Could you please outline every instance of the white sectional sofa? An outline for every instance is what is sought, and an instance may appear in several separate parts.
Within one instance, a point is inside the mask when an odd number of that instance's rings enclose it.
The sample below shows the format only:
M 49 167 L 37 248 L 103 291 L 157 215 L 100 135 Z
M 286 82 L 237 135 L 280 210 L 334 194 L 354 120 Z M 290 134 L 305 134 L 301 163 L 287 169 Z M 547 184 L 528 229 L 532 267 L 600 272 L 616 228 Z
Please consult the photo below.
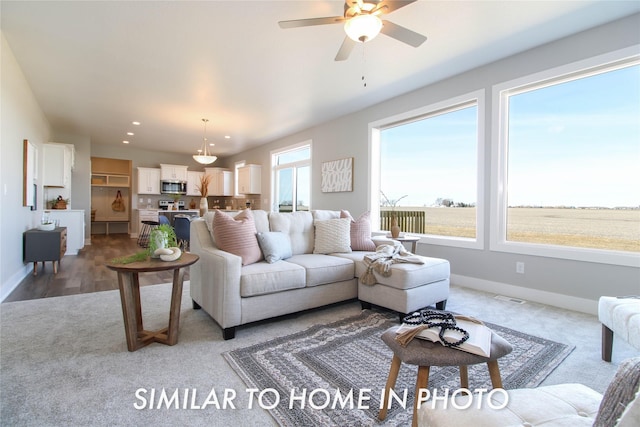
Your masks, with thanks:
M 253 247 L 239 255 L 220 249 L 236 243 L 253 244 L 245 232 L 226 228 L 232 214 L 220 212 L 208 212 L 204 217 L 191 221 L 190 251 L 200 256 L 200 260 L 190 267 L 190 289 L 194 309 L 204 309 L 222 328 L 224 340 L 234 338 L 236 326 L 351 299 L 358 298 L 358 277 L 363 271 L 362 260 L 365 254 L 375 251 L 376 244 L 367 236 L 371 246 L 362 251 L 362 242 L 353 242 L 353 228 L 347 231 L 346 244 L 343 231 L 345 222 L 351 226 L 361 222 L 351 219 L 340 219 L 341 211 L 324 211 L 281 213 L 247 210 L 242 213 L 245 219 L 249 217 L 255 226 L 261 251 L 257 256 Z M 427 261 L 424 267 L 429 283 L 421 284 L 426 295 L 432 282 L 435 292 L 432 300 L 424 296 L 421 300 L 424 306 L 437 303 L 443 308 L 448 295 L 449 281 L 449 261 L 432 258 L 423 258 Z M 266 237 L 286 240 L 285 248 L 277 247 L 275 256 L 261 244 Z M 333 230 L 333 226 L 339 226 L 340 231 Z

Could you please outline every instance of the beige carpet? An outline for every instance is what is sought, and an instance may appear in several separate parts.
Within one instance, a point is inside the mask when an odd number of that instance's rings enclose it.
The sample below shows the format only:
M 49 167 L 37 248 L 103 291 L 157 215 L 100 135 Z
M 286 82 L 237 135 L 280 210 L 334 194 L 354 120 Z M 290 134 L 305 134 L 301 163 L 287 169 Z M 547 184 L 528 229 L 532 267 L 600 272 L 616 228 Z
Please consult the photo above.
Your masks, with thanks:
M 237 329 L 235 340 L 223 341 L 220 329 L 205 312 L 192 310 L 188 284 L 185 284 L 181 315 L 179 343 L 171 347 L 155 343 L 133 353 L 127 352 L 119 293 L 112 291 L 0 304 L 0 425 L 23 426 L 119 425 L 156 426 L 188 425 L 192 426 L 275 425 L 274 421 L 267 411 L 255 405 L 249 410 L 249 396 L 244 383 L 224 360 L 222 353 L 302 331 L 317 324 L 325 324 L 361 313 L 360 305 L 355 301 Z M 536 304 L 519 305 L 494 299 L 488 294 L 452 287 L 448 308 L 530 334 L 576 346 L 575 350 L 542 383 L 580 382 L 602 392 L 615 372 L 617 363 L 637 352 L 615 339 L 612 365 L 600 360 L 600 327 L 595 317 Z M 145 286 L 141 290 L 145 328 L 154 329 L 167 326 L 170 285 Z M 216 409 L 212 403 L 203 409 L 182 409 L 185 394 L 188 408 L 195 389 L 195 406 L 201 406 L 212 389 L 219 394 L 221 404 L 224 390 L 236 391 L 235 409 Z M 170 395 L 178 389 L 180 396 L 179 409 L 148 409 L 152 389 L 159 395 L 163 389 Z M 136 396 L 136 391 L 147 403 L 144 409 L 135 409 L 144 402 Z

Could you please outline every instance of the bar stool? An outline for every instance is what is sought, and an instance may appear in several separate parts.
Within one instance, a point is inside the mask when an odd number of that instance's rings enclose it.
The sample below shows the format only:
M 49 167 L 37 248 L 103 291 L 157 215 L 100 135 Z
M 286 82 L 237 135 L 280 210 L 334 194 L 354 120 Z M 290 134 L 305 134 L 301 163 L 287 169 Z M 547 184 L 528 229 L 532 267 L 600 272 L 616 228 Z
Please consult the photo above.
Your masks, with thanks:
M 413 427 L 417 427 L 417 407 L 419 390 L 428 388 L 429 371 L 431 366 L 459 366 L 461 387 L 468 388 L 468 365 L 487 363 L 493 388 L 502 388 L 502 382 L 498 365 L 497 359 L 504 356 L 512 351 L 512 345 L 492 331 L 490 357 L 484 357 L 444 346 L 427 340 L 416 338 L 411 341 L 404 347 L 395 339 L 399 326 L 394 326 L 385 331 L 382 335 L 382 339 L 394 353 L 389 374 L 385 388 L 385 401 L 379 413 L 378 420 L 383 421 L 386 417 L 388 406 L 388 397 L 391 389 L 395 387 L 396 380 L 402 363 L 417 365 L 418 369 L 413 409 Z
M 148 248 L 149 244 L 150 235 L 151 231 L 159 225 L 159 222 L 155 221 L 142 221 L 141 224 L 142 224 L 141 229 L 139 233 L 137 244 L 141 247 Z
M 174 218 L 174 228 L 179 247 L 185 252 L 189 251 L 190 235 L 190 225 L 191 217 L 187 215 L 176 215 Z

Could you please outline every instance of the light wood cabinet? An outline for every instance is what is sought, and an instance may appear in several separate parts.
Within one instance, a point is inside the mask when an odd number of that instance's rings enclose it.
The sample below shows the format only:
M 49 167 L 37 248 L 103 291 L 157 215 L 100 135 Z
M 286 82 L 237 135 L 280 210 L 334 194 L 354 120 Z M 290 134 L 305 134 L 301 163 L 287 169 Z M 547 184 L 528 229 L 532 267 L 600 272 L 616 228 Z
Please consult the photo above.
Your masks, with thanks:
M 192 171 L 187 171 L 187 189 L 186 196 L 202 196 L 198 188 L 201 182 L 201 178 L 206 172 Z
M 94 186 L 122 187 L 130 187 L 130 177 L 125 175 L 120 175 L 98 174 L 92 173 L 91 178 L 91 185 Z
M 208 189 L 209 189 L 209 196 L 233 196 L 233 172 L 220 168 L 205 168 L 205 173 L 209 174 L 211 178 Z
M 165 164 L 160 164 L 161 176 L 161 180 L 168 180 L 187 181 L 187 174 L 188 166 L 177 165 Z
M 74 146 L 70 144 L 48 143 L 43 146 L 44 159 L 43 184 L 46 187 L 56 187 L 69 188 L 71 184 L 71 176 L 74 160 Z
M 138 177 L 138 194 L 160 195 L 160 185 L 161 169 L 156 168 L 137 167 Z
M 238 168 L 238 194 L 261 194 L 261 166 L 259 165 L 250 164 Z

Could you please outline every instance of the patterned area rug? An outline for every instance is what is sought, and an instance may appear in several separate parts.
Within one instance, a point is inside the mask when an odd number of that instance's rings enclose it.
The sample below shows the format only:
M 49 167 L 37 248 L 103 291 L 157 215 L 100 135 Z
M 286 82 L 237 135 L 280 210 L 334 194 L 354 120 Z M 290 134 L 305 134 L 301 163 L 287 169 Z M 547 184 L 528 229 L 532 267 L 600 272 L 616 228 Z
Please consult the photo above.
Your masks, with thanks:
M 380 338 L 383 331 L 397 323 L 397 316 L 364 309 L 362 314 L 326 325 L 316 325 L 304 331 L 277 339 L 224 353 L 224 357 L 250 388 L 255 388 L 256 403 L 268 410 L 281 426 L 338 426 L 409 425 L 411 421 L 413 396 L 417 371 L 417 366 L 402 364 L 394 391 L 403 398 L 406 389 L 406 406 L 394 401 L 384 423 L 377 420 L 381 397 L 389 371 L 392 353 Z M 504 389 L 508 389 L 537 386 L 559 365 L 574 348 L 566 345 L 487 323 L 496 332 L 512 344 L 514 351 L 499 360 Z M 460 388 L 458 367 L 431 367 L 428 389 L 443 391 L 448 388 L 452 391 Z M 492 388 L 486 364 L 469 366 L 469 389 Z

